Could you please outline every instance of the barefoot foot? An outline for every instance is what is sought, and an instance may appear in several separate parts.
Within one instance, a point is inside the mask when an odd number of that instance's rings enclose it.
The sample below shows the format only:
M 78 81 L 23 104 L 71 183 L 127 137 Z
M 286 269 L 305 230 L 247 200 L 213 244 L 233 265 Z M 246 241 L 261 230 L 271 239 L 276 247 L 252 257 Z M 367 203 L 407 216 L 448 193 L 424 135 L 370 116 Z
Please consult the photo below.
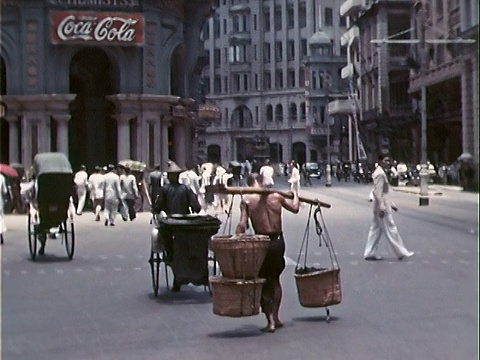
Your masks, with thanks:
M 261 329 L 262 332 L 274 333 L 275 331 L 275 326 L 273 325 L 269 325 Z

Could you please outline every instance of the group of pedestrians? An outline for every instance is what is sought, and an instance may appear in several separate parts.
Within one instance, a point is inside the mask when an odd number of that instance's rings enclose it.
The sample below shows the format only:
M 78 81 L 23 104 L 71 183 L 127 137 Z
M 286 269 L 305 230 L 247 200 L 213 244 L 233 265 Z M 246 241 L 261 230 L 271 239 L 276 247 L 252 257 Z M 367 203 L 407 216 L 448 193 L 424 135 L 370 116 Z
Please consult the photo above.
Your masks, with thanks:
M 136 178 L 129 168 L 116 166 L 111 164 L 105 167 L 96 166 L 94 171 L 91 175 L 87 175 L 86 168 L 83 164 L 75 174 L 74 181 L 76 190 L 77 200 L 76 214 L 80 216 L 83 212 L 88 194 L 92 203 L 95 221 L 101 221 L 101 215 L 102 209 L 104 214 L 104 226 L 114 226 L 117 214 L 119 213 L 124 221 L 132 221 L 136 218 L 135 201 L 140 196 Z

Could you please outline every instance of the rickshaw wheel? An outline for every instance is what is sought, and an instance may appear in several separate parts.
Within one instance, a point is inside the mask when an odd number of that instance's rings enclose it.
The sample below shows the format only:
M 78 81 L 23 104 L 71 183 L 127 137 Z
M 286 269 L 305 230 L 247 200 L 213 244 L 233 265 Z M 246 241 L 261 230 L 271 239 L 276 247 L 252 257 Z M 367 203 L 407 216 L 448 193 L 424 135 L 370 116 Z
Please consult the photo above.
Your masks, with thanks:
M 37 252 L 37 243 L 38 239 L 37 238 L 38 236 L 36 227 L 32 222 L 30 213 L 28 213 L 27 220 L 28 241 L 29 243 L 29 250 L 32 261 L 35 261 L 36 256 Z
M 164 263 L 165 273 L 166 284 L 167 290 L 171 291 L 171 287 L 169 281 L 169 274 L 168 265 L 169 267 L 167 260 L 166 262 L 167 255 L 165 251 L 163 251 L 162 254 L 162 260 L 160 260 Z
M 161 261 L 160 257 L 158 253 L 152 251 L 151 254 L 149 261 L 151 269 L 152 278 L 152 282 L 154 294 L 156 296 L 158 295 L 159 287 L 159 281 L 160 265 Z
M 74 223 L 70 221 L 63 221 L 62 225 L 64 232 L 65 245 L 67 253 L 69 260 L 72 260 L 74 253 L 75 244 L 75 240 Z M 68 229 L 68 225 L 70 225 L 70 229 Z

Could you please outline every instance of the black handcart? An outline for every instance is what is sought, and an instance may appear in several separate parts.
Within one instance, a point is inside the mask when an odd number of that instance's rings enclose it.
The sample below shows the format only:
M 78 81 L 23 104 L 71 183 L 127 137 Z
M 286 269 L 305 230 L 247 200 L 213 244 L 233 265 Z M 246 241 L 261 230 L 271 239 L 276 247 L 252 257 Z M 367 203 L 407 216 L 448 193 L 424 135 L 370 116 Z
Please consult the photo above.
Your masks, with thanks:
M 73 185 L 73 173 L 71 165 L 68 159 L 63 153 L 52 152 L 50 153 L 39 153 L 34 158 L 34 165 L 35 182 L 32 199 L 30 199 L 27 224 L 29 248 L 31 259 L 35 261 L 37 254 L 37 245 L 40 240 L 43 242 L 50 238 L 55 238 L 59 237 L 61 242 L 65 245 L 68 259 L 72 259 L 74 254 L 75 238 L 74 223 L 67 213 L 72 200 L 74 186 Z
M 219 219 L 209 215 L 187 214 L 189 215 L 174 215 L 163 217 L 154 216 L 156 231 L 152 239 L 151 255 L 149 261 L 151 270 L 153 289 L 156 297 L 159 290 L 159 282 L 160 266 L 163 261 L 164 267 L 167 289 L 170 290 L 168 271 L 168 267 L 170 267 L 175 277 L 176 284 L 181 285 L 192 284 L 197 286 L 202 285 L 209 289 L 209 271 L 208 262 L 213 261 L 213 275 L 216 275 L 216 261 L 209 248 L 210 237 L 218 232 L 221 222 Z M 173 254 L 168 254 L 165 248 L 165 234 L 171 234 Z

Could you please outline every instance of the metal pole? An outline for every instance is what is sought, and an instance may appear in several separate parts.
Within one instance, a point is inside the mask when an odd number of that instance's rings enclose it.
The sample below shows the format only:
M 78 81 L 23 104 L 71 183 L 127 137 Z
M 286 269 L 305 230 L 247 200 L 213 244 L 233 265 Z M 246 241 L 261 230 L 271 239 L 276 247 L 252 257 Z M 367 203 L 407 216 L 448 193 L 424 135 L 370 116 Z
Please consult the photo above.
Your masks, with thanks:
M 416 10 L 419 12 L 420 30 L 419 38 L 420 56 L 420 71 L 421 93 L 421 107 L 420 105 L 421 114 L 421 167 L 419 175 L 420 177 L 420 191 L 419 206 L 429 205 L 428 190 L 428 185 L 429 175 L 427 165 L 427 112 L 426 89 L 426 58 L 425 25 L 425 9 L 419 1 L 415 5 Z

